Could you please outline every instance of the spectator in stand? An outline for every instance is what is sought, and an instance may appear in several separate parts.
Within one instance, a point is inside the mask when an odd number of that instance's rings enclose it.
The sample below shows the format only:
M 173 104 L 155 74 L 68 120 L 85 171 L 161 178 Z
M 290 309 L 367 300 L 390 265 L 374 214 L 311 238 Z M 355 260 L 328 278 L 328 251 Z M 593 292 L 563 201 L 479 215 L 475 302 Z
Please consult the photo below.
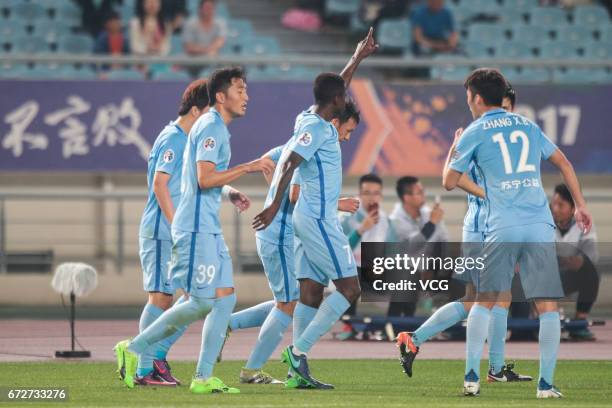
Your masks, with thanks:
M 99 54 L 105 54 L 116 55 L 129 54 L 130 52 L 128 39 L 123 30 L 122 27 L 120 15 L 115 11 L 111 11 L 106 17 L 104 21 L 104 29 L 97 37 L 94 46 L 94 53 Z
M 138 0 L 136 7 L 136 16 L 130 23 L 130 47 L 133 53 L 143 55 L 153 55 L 164 56 L 169 54 L 170 50 L 170 40 L 172 32 L 170 25 L 165 22 L 161 9 L 161 4 L 160 0 Z
M 82 10 L 82 27 L 87 31 L 95 38 L 97 37 L 100 32 L 104 29 L 106 19 L 114 10 L 117 7 L 122 3 L 122 0 L 73 0 Z
M 557 253 L 562 283 L 566 295 L 578 292 L 575 320 L 587 320 L 591 309 L 597 297 L 599 288 L 599 277 L 595 265 L 598 259 L 597 237 L 594 225 L 587 235 L 581 230 L 575 221 L 574 216 L 575 207 L 571 194 L 565 184 L 559 184 L 555 188 L 551 204 L 551 209 L 556 228 Z M 581 330 L 570 332 L 570 336 L 575 340 L 595 340 L 592 333 L 587 327 Z
M 198 55 L 215 56 L 223 46 L 225 42 L 226 31 L 224 22 L 215 18 L 215 0 L 201 0 L 197 18 L 190 19 L 186 24 L 183 33 L 183 43 L 185 51 L 190 55 Z
M 416 8 L 412 14 L 413 38 L 413 52 L 416 56 L 441 53 L 452 53 L 456 51 L 458 42 L 458 35 L 455 29 L 454 19 L 450 10 L 444 6 L 444 0 L 427 0 L 425 4 Z

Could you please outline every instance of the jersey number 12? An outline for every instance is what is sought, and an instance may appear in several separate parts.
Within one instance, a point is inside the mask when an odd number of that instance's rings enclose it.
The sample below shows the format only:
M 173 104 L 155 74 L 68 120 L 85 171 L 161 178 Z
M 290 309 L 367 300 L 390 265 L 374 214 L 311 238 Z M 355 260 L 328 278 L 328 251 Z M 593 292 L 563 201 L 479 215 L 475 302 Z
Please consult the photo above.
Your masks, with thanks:
M 518 164 L 515 173 L 532 172 L 536 171 L 535 165 L 527 163 L 529 152 L 529 138 L 523 131 L 517 130 L 510 133 L 510 143 L 517 143 L 520 139 L 522 146 Z M 503 160 L 504 168 L 506 174 L 511 174 L 513 173 L 510 155 L 508 147 L 502 133 L 500 132 L 492 136 L 492 140 L 499 144 Z

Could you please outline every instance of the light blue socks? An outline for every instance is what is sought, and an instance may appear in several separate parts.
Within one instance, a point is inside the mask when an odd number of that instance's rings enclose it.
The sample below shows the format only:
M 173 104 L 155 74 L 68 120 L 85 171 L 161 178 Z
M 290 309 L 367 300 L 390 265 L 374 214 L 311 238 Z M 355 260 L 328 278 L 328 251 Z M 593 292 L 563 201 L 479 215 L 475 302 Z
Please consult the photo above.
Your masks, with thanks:
M 188 301 L 175 305 L 166 311 L 141 333 L 131 341 L 128 347 L 129 351 L 140 355 L 146 352 L 147 349 L 159 341 L 174 334 L 182 328 L 197 320 L 203 319 L 208 313 L 212 309 L 215 299 L 197 298 L 191 295 Z
M 293 337 L 292 341 L 295 342 L 302 334 L 314 318 L 318 310 L 318 309 L 306 305 L 298 301 L 294 311 L 293 322 Z
M 142 312 L 139 323 L 139 332 L 141 333 L 163 314 L 164 310 L 152 304 L 147 303 Z M 153 363 L 154 357 L 149 353 L 144 353 L 140 355 L 139 354 L 137 374 L 139 377 L 143 377 L 153 370 Z
M 539 320 L 540 321 L 539 330 L 540 362 L 540 369 L 539 378 L 544 380 L 548 385 L 553 385 L 554 376 L 560 340 L 560 316 L 558 312 L 548 312 L 540 315 Z
M 256 305 L 247 309 L 232 314 L 229 325 L 230 330 L 234 330 L 255 327 L 260 327 L 264 322 L 275 305 L 275 301 L 268 301 Z
M 309 352 L 312 347 L 323 335 L 327 333 L 349 307 L 351 303 L 339 292 L 334 290 L 322 303 L 312 321 L 297 340 L 294 340 L 294 346 L 300 351 L 305 353 Z
M 480 305 L 474 305 L 471 309 L 467 319 L 466 348 L 466 365 L 465 374 L 468 375 L 473 370 L 477 377 L 480 378 L 480 363 L 485 341 L 487 337 L 490 318 L 490 310 Z
M 468 316 L 462 302 L 451 302 L 441 307 L 431 316 L 416 330 L 412 336 L 412 340 L 417 347 L 435 335 L 463 320 Z
M 207 317 L 204 324 L 202 332 L 202 340 L 200 354 L 196 370 L 196 378 L 205 380 L 212 376 L 214 365 L 225 340 L 226 333 L 236 301 L 236 296 L 234 292 L 233 294 L 219 298 L 214 301 L 214 306 L 212 311 Z
M 507 330 L 508 310 L 502 307 L 495 305 L 491 310 L 491 317 L 488 329 L 488 338 L 487 338 L 489 350 L 489 363 L 490 367 L 494 373 L 499 373 L 502 369 L 505 363 L 504 359 L 505 347 L 505 341 Z
M 284 333 L 292 320 L 291 316 L 285 313 L 277 308 L 273 308 L 264 322 L 261 328 L 256 345 L 250 355 L 245 367 L 249 369 L 261 369 L 268 360 L 282 339 Z

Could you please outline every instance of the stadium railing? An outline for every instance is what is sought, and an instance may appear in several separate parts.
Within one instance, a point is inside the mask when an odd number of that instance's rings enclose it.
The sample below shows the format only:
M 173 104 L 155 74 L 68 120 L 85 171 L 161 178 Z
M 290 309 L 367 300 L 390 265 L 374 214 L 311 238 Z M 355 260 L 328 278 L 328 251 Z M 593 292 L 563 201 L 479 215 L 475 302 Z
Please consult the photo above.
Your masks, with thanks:
M 41 226 L 51 228 L 48 220 L 30 220 L 26 221 L 22 218 L 12 219 L 7 210 L 7 204 L 11 202 L 43 202 L 57 201 L 72 202 L 81 201 L 99 203 L 114 203 L 114 218 L 115 240 L 107 240 L 104 233 L 92 237 L 95 239 L 89 244 L 104 249 L 93 259 L 75 256 L 78 260 L 95 262 L 104 266 L 110 261 L 117 274 L 121 274 L 127 262 L 134 262 L 137 257 L 137 251 L 126 257 L 126 243 L 137 243 L 137 236 L 126 237 L 126 226 L 134 228 L 139 221 L 140 213 L 136 214 L 132 209 L 128 217 L 126 213 L 128 204 L 143 204 L 146 198 L 146 190 L 131 190 L 127 192 L 111 192 L 95 190 L 52 192 L 44 192 L 33 190 L 23 190 L 18 192 L 0 191 L 0 274 L 7 272 L 7 249 L 23 252 L 21 248 L 15 249 L 15 243 L 11 243 L 7 233 L 7 226 L 15 227 L 26 225 L 36 225 L 39 232 Z M 232 249 L 232 255 L 236 271 L 241 272 L 258 261 L 255 252 L 243 249 L 243 239 L 253 239 L 250 228 L 250 218 L 245 218 L 235 211 L 233 212 L 231 229 L 226 228 L 226 234 L 234 239 L 227 240 Z M 585 196 L 589 203 L 604 203 L 608 205 L 612 203 L 612 192 L 593 192 L 585 191 Z M 253 208 L 260 208 L 267 194 L 261 189 L 245 189 L 243 190 L 251 199 Z M 465 202 L 465 194 L 458 192 L 444 192 L 444 202 L 459 204 Z M 50 242 L 42 240 L 39 236 L 28 237 L 28 244 L 40 244 L 41 250 L 49 250 Z M 430 189 L 426 198 L 431 201 L 442 193 L 442 190 Z M 356 190 L 343 191 L 343 195 L 356 195 Z M 74 261 L 75 259 L 63 259 L 54 259 L 54 264 L 63 261 Z M 599 261 L 612 264 L 612 258 Z M 91 218 L 90 225 L 101 221 Z M 111 206 L 104 209 L 106 213 L 113 210 Z M 54 225 L 64 223 L 58 220 Z M 599 222 L 606 222 L 602 218 Z M 114 250 L 107 250 L 112 246 Z

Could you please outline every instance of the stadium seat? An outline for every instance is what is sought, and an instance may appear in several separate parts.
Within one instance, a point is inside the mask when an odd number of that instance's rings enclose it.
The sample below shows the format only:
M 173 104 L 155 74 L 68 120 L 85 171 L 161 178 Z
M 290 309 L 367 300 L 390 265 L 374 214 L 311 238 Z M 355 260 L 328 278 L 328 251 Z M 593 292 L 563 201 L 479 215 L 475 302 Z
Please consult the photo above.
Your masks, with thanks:
M 539 0 L 503 0 L 502 2 L 504 8 L 510 8 L 523 13 L 526 13 L 538 6 L 539 6 Z
M 183 46 L 183 41 L 181 35 L 174 34 L 171 38 L 171 42 L 170 55 L 180 55 L 185 54 L 185 52 Z
M 135 4 L 136 4 L 135 0 L 123 0 L 123 2 L 121 6 L 118 10 L 119 13 L 121 17 L 123 24 L 127 26 L 130 20 L 134 17 L 135 9 Z
M 584 57 L 592 59 L 605 60 L 612 59 L 612 42 L 591 42 L 586 44 L 584 48 Z
M 231 16 L 227 4 L 221 2 L 217 2 L 215 10 L 215 14 L 217 18 L 223 19 L 227 20 L 231 18 Z
M 445 81 L 460 82 L 464 81 L 471 71 L 470 67 L 451 65 L 446 65 L 444 66 L 436 66 L 431 69 L 431 78 L 440 80 Z
M 56 10 L 55 17 L 57 21 L 70 27 L 78 27 L 81 25 L 82 11 L 75 3 L 71 2 L 66 2 Z
M 468 1 L 462 1 L 456 9 L 469 9 L 473 14 L 477 14 L 498 15 L 501 9 L 501 6 L 498 2 L 489 0 L 470 0 Z
M 42 19 L 34 22 L 33 27 L 33 34 L 34 34 L 43 38 L 49 43 L 57 43 L 61 37 L 66 35 L 70 35 L 71 31 L 70 27 L 47 19 Z
M 250 39 L 244 44 L 244 49 L 242 50 L 242 54 L 250 54 L 266 56 L 271 55 L 279 54 L 281 50 L 278 42 L 275 37 L 267 36 L 258 36 Z
M 31 54 L 38 54 L 47 53 L 51 51 L 48 45 L 45 40 L 41 37 L 29 35 L 23 35 L 13 38 L 10 42 L 10 53 Z
M 411 30 L 410 23 L 404 19 L 386 19 L 381 21 L 378 28 L 377 40 L 381 48 L 394 49 L 403 49 L 410 46 L 411 42 Z
M 513 83 L 542 83 L 550 81 L 551 77 L 549 70 L 545 68 L 529 67 L 524 67 L 520 70 L 517 70 L 512 76 L 512 78 L 508 77 L 509 80 Z
M 24 72 L 27 78 L 38 79 L 58 79 L 62 77 L 60 66 L 56 65 L 54 66 L 50 66 L 43 64 L 36 64 L 35 66 Z
M 549 41 L 544 43 L 540 44 L 539 49 L 539 57 L 546 59 L 574 59 L 578 58 L 577 48 L 570 43 L 561 42 L 557 41 Z
M 31 23 L 35 20 L 46 16 L 46 12 L 45 7 L 40 4 L 31 2 L 22 1 L 11 6 L 10 11 L 10 19 L 16 18 L 20 19 L 29 23 Z
M 361 4 L 361 0 L 325 0 L 325 13 L 327 16 L 338 15 L 350 15 L 358 12 Z
M 566 12 L 560 8 L 550 6 L 552 7 L 536 7 L 529 11 L 530 19 L 530 24 L 545 27 L 553 27 L 567 24 L 568 21 Z
M 452 10 L 453 17 L 459 24 L 463 24 L 468 21 L 473 17 L 474 17 L 474 12 L 472 9 L 466 8 L 457 8 Z
M 533 53 L 531 48 L 529 48 L 527 44 L 517 41 L 500 41 L 495 44 L 494 50 L 494 54 L 497 58 L 518 59 L 523 59 L 533 57 Z
M 251 22 L 247 20 L 243 19 L 232 19 L 227 22 L 227 38 L 240 38 L 244 40 L 248 38 L 253 36 L 253 27 Z
M 474 23 L 468 27 L 468 39 L 472 40 L 485 41 L 493 41 L 501 39 L 506 39 L 505 27 L 496 24 L 488 23 Z
M 170 81 L 180 81 L 185 82 L 191 80 L 191 77 L 187 72 L 183 71 L 177 71 L 171 70 L 169 71 L 164 71 L 156 72 L 153 76 L 153 80 Z
M 570 43 L 577 47 L 583 46 L 585 44 L 590 42 L 594 39 L 592 30 L 586 27 L 580 26 L 574 26 L 568 25 L 558 29 L 556 36 L 557 40 L 560 41 Z
M 93 48 L 94 44 L 93 39 L 89 35 L 83 34 L 68 34 L 60 38 L 58 45 L 58 52 L 77 54 L 85 54 L 92 53 Z
M 610 18 L 607 11 L 603 6 L 597 5 L 584 5 L 582 6 L 576 6 L 573 11 L 573 22 L 575 25 L 579 25 L 587 27 L 595 27 L 610 24 Z
M 141 80 L 145 78 L 142 73 L 138 71 L 134 70 L 126 69 L 120 69 L 118 70 L 110 70 L 106 76 L 108 80 Z
M 22 20 L 1 19 L 0 22 L 0 43 L 9 43 L 11 38 L 12 38 L 27 34 L 26 26 Z
M 601 27 L 597 30 L 599 33 L 599 41 L 602 42 L 612 42 L 612 24 L 607 24 L 609 25 Z
M 571 83 L 575 84 L 590 83 L 604 83 L 608 81 L 608 74 L 605 69 L 579 68 L 567 68 L 564 70 L 558 69 L 553 72 L 553 81 L 562 84 Z
M 75 68 L 74 66 L 70 65 L 63 65 L 60 69 L 59 78 L 68 80 L 92 80 L 97 79 L 97 75 L 95 71 L 88 65 L 83 66 L 79 68 Z
M 360 33 L 358 34 L 365 33 L 369 28 L 369 26 L 363 22 L 361 18 L 358 13 L 354 13 L 356 14 L 351 15 L 349 25 L 350 28 L 353 33 Z
M 17 79 L 26 77 L 26 73 L 25 73 L 28 69 L 27 65 L 23 64 L 0 64 L 0 78 L 5 79 Z
M 239 38 L 226 37 L 225 42 L 223 46 L 219 52 L 223 55 L 234 55 L 242 53 L 245 46 L 245 41 Z
M 469 40 L 459 42 L 460 48 L 464 51 L 467 56 L 475 58 L 483 58 L 490 57 L 491 53 L 488 46 L 479 41 Z
M 530 45 L 533 48 L 537 47 L 537 45 L 543 42 L 550 40 L 550 37 L 546 29 L 538 26 L 534 26 L 521 24 L 517 24 L 512 26 L 511 32 L 513 41 L 521 42 L 526 45 Z
M 498 15 L 500 19 L 500 22 L 508 26 L 511 26 L 519 24 L 525 24 L 524 12 L 510 8 L 503 8 L 499 10 Z

